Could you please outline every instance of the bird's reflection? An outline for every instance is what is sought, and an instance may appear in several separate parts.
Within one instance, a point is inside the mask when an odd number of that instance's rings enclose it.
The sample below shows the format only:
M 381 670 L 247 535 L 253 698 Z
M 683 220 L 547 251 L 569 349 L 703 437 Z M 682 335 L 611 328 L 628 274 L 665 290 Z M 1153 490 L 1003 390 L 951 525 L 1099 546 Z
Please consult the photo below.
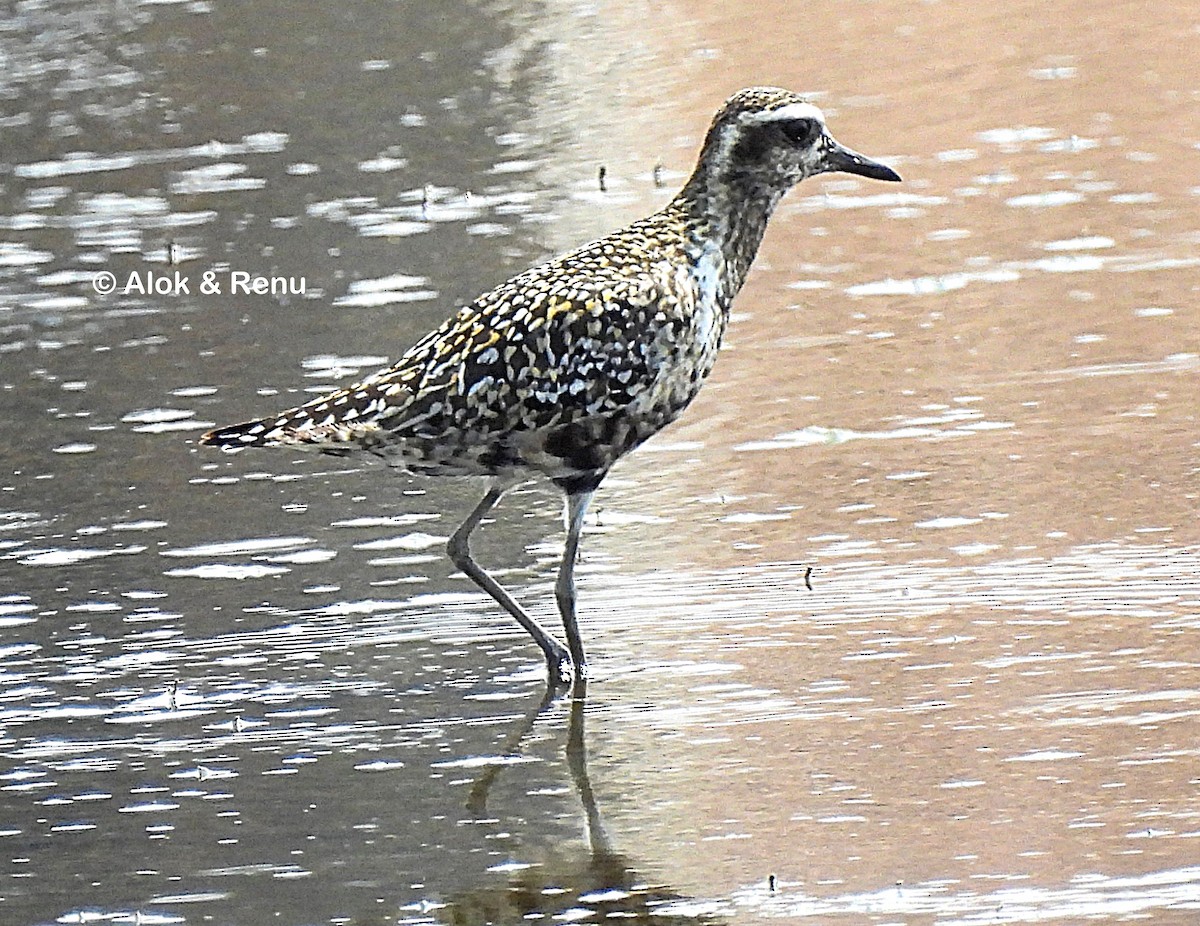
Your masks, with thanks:
M 452 898 L 439 914 L 443 921 L 454 926 L 469 926 L 539 920 L 597 921 L 611 918 L 669 926 L 673 924 L 718 923 L 715 918 L 699 915 L 687 898 L 664 885 L 648 883 L 635 869 L 631 858 L 613 848 L 601 816 L 589 778 L 585 734 L 585 701 L 583 688 L 577 685 L 569 697 L 565 751 L 571 780 L 583 810 L 585 838 L 538 851 L 537 863 L 512 871 L 506 884 L 476 888 Z M 492 767 L 474 783 L 468 798 L 468 810 L 477 818 L 487 817 L 490 790 L 506 766 Z M 550 691 L 528 714 L 506 743 L 508 754 L 517 754 L 523 741 L 555 702 L 555 691 Z M 489 812 L 499 815 L 495 806 Z

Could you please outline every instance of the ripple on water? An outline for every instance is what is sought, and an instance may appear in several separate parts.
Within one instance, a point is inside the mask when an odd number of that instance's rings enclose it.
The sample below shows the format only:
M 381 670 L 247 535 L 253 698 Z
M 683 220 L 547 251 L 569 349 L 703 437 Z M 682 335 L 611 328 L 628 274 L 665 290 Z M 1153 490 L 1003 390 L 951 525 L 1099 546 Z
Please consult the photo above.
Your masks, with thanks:
M 345 356 L 333 354 L 321 354 L 305 358 L 301 364 L 305 372 L 304 376 L 325 379 L 337 379 L 358 374 L 363 368 L 378 368 L 387 364 L 388 358 L 382 355 L 367 355 Z
M 1022 143 L 1042 141 L 1052 138 L 1056 134 L 1055 130 L 1045 127 L 1004 127 L 982 131 L 977 134 L 978 139 L 984 143 L 1007 146 L 1018 145 Z
M 188 431 L 210 426 L 208 422 L 193 420 L 196 413 L 191 410 L 158 407 L 138 410 L 128 413 L 121 418 L 122 422 L 136 425 L 131 430 L 137 433 L 155 434 L 179 431 Z
M 53 548 L 44 550 L 24 551 L 18 560 L 23 565 L 56 567 L 74 565 L 92 560 L 113 556 L 134 555 L 144 552 L 148 547 L 140 545 L 129 545 L 129 546 L 104 549 L 79 547 L 69 548 Z
M 99 155 L 89 152 L 67 152 L 62 158 L 14 165 L 13 172 L 16 177 L 42 179 L 123 170 L 134 167 L 197 158 L 209 159 L 247 154 L 277 153 L 283 151 L 288 141 L 288 135 L 284 133 L 265 131 L 246 135 L 238 142 L 223 142 L 215 141 L 177 148 L 153 149 L 107 155 Z
M 312 537 L 249 538 L 178 548 L 169 548 L 158 552 L 163 556 L 180 558 L 189 557 L 203 557 L 247 555 L 266 551 L 289 550 L 316 543 Z
M 369 307 L 436 299 L 439 295 L 437 291 L 429 286 L 429 281 L 427 277 L 398 273 L 379 278 L 351 281 L 347 294 L 334 299 L 334 306 Z M 379 364 L 387 363 L 386 359 Z
M 1070 251 L 1096 249 L 1104 249 L 1114 247 L 1116 243 L 1113 239 L 1106 236 L 1093 235 L 1052 241 L 1048 242 L 1043 245 L 1044 250 L 1051 251 Z
M 178 195 L 197 195 L 261 189 L 266 186 L 266 179 L 243 175 L 247 173 L 248 165 L 241 163 L 221 162 L 180 171 L 170 182 L 171 192 Z
M 1004 283 L 1018 281 L 1021 275 L 1015 268 L 994 268 L 989 270 L 956 272 L 940 276 L 903 279 L 886 279 L 881 281 L 851 285 L 844 292 L 853 296 L 930 295 L 935 295 L 961 289 L 974 282 Z
M 69 911 L 58 917 L 55 922 L 68 926 L 107 922 L 131 924 L 135 926 L 167 926 L 171 924 L 186 923 L 187 917 L 177 914 L 169 914 L 141 908 L 106 910 L 89 908 L 85 909 Z
M 867 431 L 844 428 L 810 425 L 798 430 L 785 432 L 764 440 L 746 442 L 734 446 L 734 452 L 746 452 L 793 449 L 810 446 L 832 446 L 859 440 L 911 440 L 934 441 L 964 437 L 986 431 L 1014 428 L 1014 422 L 983 420 L 983 413 L 976 409 L 960 408 L 956 409 L 942 408 L 939 414 L 902 419 L 897 422 L 897 427 L 885 430 Z
M 889 885 L 874 891 L 842 894 L 813 892 L 813 887 L 801 883 L 777 882 L 775 892 L 760 884 L 736 891 L 729 904 L 709 904 L 704 908 L 712 914 L 725 915 L 752 912 L 763 917 L 803 919 L 838 916 L 934 917 L 940 926 L 977 926 L 981 924 L 1010 924 L 1064 922 L 1090 918 L 1138 917 L 1161 911 L 1195 908 L 1200 893 L 1200 867 L 1184 867 L 1128 876 L 1093 873 L 1075 876 L 1060 887 L 1024 885 L 980 893 L 974 885 L 953 878 L 917 884 Z
M 292 570 L 282 565 L 254 564 L 226 564 L 212 563 L 186 567 L 178 567 L 164 570 L 163 575 L 177 578 L 181 577 L 207 579 L 241 580 L 272 577 L 286 574 Z

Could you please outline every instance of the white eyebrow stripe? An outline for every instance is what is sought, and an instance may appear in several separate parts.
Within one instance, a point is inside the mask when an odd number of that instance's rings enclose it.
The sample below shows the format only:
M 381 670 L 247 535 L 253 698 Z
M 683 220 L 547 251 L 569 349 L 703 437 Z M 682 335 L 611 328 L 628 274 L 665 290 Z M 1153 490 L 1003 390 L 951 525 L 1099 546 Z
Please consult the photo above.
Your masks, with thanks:
M 772 110 L 747 114 L 744 118 L 748 123 L 757 124 L 783 120 L 814 119 L 822 125 L 825 125 L 825 118 L 821 110 L 813 104 L 806 102 L 794 102 Z

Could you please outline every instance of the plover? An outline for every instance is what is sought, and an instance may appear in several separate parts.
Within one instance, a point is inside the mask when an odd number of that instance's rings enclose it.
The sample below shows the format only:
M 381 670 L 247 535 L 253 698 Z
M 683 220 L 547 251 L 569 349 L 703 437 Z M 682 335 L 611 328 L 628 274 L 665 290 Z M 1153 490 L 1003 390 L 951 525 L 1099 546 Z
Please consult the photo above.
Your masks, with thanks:
M 806 177 L 837 170 L 883 181 L 899 181 L 898 173 L 839 144 L 829 133 L 822 112 L 808 100 L 784 89 L 759 87 L 738 91 L 716 113 L 689 181 L 663 209 L 616 232 L 528 270 L 480 296 L 406 351 L 393 365 L 357 383 L 278 414 L 209 431 L 200 442 L 230 450 L 274 446 L 373 456 L 417 474 L 485 477 L 490 481 L 484 497 L 449 538 L 447 553 L 455 564 L 524 627 L 543 651 L 553 683 L 585 679 L 585 654 L 577 619 L 574 571 L 585 513 L 594 493 L 614 463 L 683 413 L 709 375 L 728 322 L 731 303 L 744 282 L 774 208 L 788 190 Z M 478 564 L 469 550 L 470 534 L 509 488 L 535 477 L 546 477 L 565 493 L 566 540 L 555 589 L 567 643 L 565 648 Z

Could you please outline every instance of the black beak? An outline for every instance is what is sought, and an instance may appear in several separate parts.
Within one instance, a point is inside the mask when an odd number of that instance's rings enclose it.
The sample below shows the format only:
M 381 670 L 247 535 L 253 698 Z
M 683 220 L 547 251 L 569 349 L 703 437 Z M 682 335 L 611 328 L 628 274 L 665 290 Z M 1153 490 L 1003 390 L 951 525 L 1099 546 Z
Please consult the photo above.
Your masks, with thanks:
M 881 163 L 872 160 L 842 145 L 832 138 L 828 138 L 824 162 L 824 172 L 846 172 L 877 180 L 898 182 L 902 179 L 893 169 Z

